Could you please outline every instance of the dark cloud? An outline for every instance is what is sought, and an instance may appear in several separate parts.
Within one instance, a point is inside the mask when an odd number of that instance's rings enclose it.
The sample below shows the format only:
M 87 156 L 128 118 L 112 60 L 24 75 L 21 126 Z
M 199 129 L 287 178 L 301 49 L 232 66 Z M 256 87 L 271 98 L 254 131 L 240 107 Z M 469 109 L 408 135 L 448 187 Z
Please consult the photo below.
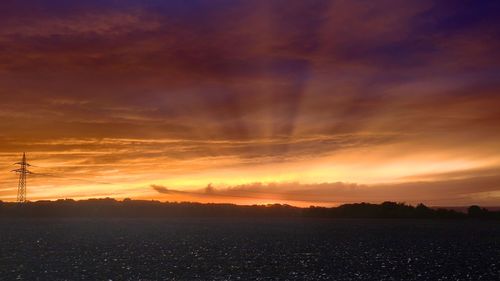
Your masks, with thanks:
M 179 190 L 175 190 L 169 189 L 163 186 L 159 185 L 152 184 L 151 187 L 152 188 L 159 193 L 164 194 L 173 194 L 186 193 L 184 192 Z

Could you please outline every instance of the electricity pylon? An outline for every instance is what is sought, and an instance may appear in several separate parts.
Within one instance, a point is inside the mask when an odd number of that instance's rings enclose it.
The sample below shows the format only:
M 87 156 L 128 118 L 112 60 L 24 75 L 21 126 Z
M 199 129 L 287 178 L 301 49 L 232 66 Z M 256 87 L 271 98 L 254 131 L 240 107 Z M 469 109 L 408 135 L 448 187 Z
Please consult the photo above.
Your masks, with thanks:
M 32 174 L 32 172 L 28 170 L 28 167 L 32 165 L 26 162 L 26 155 L 24 152 L 23 155 L 21 162 L 18 162 L 14 164 L 16 165 L 20 165 L 20 169 L 11 170 L 14 172 L 18 173 L 19 175 L 18 191 L 17 196 L 17 202 L 20 203 L 24 203 L 27 201 L 26 194 L 26 187 L 27 183 L 26 178 L 27 178 L 27 174 Z

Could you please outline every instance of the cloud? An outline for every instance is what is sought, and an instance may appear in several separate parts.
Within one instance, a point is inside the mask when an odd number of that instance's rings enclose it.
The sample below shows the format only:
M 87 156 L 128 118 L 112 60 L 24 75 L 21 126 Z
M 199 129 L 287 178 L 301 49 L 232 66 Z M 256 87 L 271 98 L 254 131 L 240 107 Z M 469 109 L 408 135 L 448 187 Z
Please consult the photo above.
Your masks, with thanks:
M 52 17 L 32 18 L 27 21 L 22 22 L 12 19 L 6 23 L 0 31 L 0 37 L 34 37 L 40 40 L 44 37 L 65 36 L 86 36 L 90 35 L 99 36 L 117 36 L 125 33 L 141 31 L 144 32 L 153 30 L 159 27 L 159 23 L 149 18 L 144 17 L 140 12 L 133 11 L 131 12 L 111 12 L 103 13 L 81 14 L 71 17 L 64 16 Z
M 182 191 L 169 189 L 163 186 L 159 185 L 152 184 L 151 187 L 156 191 L 162 194 L 169 194 L 186 193 Z
M 423 203 L 430 205 L 465 205 L 474 203 L 485 205 L 493 205 L 500 197 L 500 174 L 470 177 L 469 173 L 464 171 L 465 178 L 428 181 L 412 181 L 401 183 L 375 184 L 370 185 L 340 182 L 309 184 L 294 182 L 264 183 L 259 182 L 247 184 L 215 188 L 211 183 L 204 189 L 188 191 L 175 191 L 154 185 L 151 186 L 160 193 L 167 194 L 183 193 L 193 200 L 201 198 L 226 198 L 226 200 L 237 198 L 284 202 L 306 202 L 310 204 L 329 205 L 360 202 L 376 202 L 390 201 L 405 202 L 414 204 Z

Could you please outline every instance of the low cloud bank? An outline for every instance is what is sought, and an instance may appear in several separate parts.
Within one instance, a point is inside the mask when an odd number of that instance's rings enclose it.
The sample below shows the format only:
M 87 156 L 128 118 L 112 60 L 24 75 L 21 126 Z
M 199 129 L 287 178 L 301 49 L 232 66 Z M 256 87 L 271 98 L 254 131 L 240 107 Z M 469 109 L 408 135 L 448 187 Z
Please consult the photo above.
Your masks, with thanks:
M 429 205 L 441 205 L 445 206 L 478 204 L 491 206 L 500 204 L 500 175 L 492 175 L 459 179 L 428 181 L 420 181 L 390 184 L 363 185 L 354 183 L 337 182 L 329 183 L 305 184 L 297 182 L 269 183 L 254 183 L 224 187 L 217 187 L 210 184 L 205 188 L 189 191 L 175 190 L 159 185 L 150 185 L 153 189 L 162 194 L 182 194 L 193 197 L 193 201 L 198 197 L 209 198 L 213 197 L 222 198 L 226 197 L 231 198 L 236 197 L 240 198 L 285 201 L 298 201 L 316 203 L 341 203 L 394 201 L 414 204 L 422 202 Z

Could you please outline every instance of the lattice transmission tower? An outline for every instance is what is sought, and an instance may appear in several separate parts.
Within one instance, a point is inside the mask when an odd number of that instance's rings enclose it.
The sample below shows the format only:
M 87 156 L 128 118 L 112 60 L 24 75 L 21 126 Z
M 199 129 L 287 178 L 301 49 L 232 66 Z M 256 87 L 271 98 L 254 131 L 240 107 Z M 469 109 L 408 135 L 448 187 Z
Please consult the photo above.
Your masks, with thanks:
M 18 162 L 14 164 L 16 165 L 20 165 L 20 168 L 11 171 L 18 173 L 19 175 L 18 191 L 17 196 L 17 202 L 20 203 L 25 203 L 27 200 L 26 194 L 27 180 L 27 176 L 28 174 L 32 174 L 32 172 L 28 170 L 28 167 L 31 166 L 26 160 L 26 153 L 23 153 L 23 156 L 21 162 Z

